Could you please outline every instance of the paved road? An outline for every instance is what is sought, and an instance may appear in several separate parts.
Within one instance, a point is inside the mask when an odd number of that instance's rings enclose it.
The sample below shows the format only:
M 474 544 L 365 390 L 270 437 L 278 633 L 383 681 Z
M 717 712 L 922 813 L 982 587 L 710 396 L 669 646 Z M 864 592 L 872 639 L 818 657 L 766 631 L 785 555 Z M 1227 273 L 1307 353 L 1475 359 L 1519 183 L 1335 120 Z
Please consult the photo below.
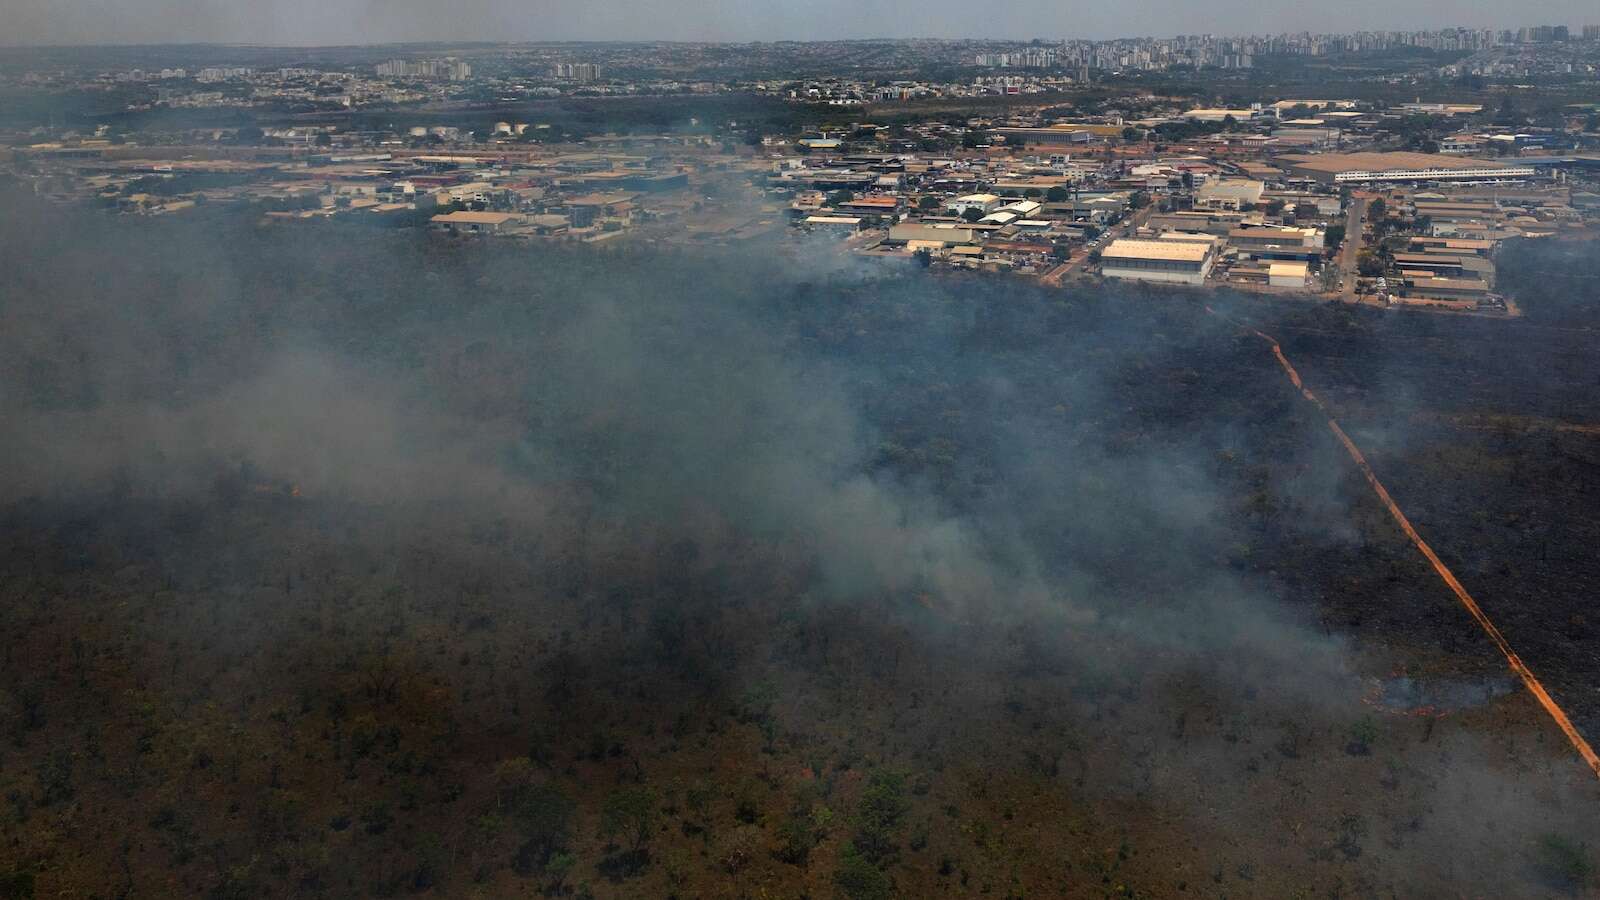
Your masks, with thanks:
M 1364 198 L 1352 197 L 1347 211 L 1346 232 L 1345 241 L 1339 259 L 1339 267 L 1343 284 L 1340 292 L 1341 300 L 1353 302 L 1356 298 L 1356 286 L 1358 277 L 1357 264 L 1358 257 L 1363 245 L 1364 222 L 1369 201 Z
M 1153 203 L 1136 212 L 1121 224 L 1112 227 L 1104 232 L 1099 246 L 1103 248 L 1113 240 L 1127 236 L 1144 225 L 1156 209 Z M 1085 251 L 1052 270 L 1041 278 L 1042 282 L 1049 286 L 1059 286 L 1066 277 L 1081 270 L 1087 263 L 1089 253 Z
M 1071 261 L 1058 265 L 1042 276 L 1041 281 L 1045 286 L 1055 287 L 1060 285 L 1062 278 L 1074 267 Z

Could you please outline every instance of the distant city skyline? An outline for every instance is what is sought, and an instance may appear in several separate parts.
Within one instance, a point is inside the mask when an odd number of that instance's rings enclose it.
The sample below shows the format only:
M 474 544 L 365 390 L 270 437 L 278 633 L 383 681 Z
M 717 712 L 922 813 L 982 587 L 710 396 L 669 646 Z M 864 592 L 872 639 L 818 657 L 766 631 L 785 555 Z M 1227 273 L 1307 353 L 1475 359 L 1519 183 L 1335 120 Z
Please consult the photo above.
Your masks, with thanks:
M 956 0 L 827 0 L 762 8 L 733 0 L 685 2 L 630 0 L 583 4 L 521 0 L 283 0 L 255 3 L 238 0 L 0 0 L 7 26 L 0 42 L 6 45 L 148 44 L 205 42 L 300 46 L 405 42 L 585 40 L 600 41 L 755 41 L 878 38 L 1108 39 L 1123 37 L 1169 37 L 1181 34 L 1241 35 L 1307 31 L 1333 33 L 1461 27 L 1507 29 L 1547 24 L 1580 26 L 1600 23 L 1600 11 L 1591 0 L 1533 0 L 1512 6 L 1469 0 L 1355 0 L 1317 9 L 1260 0 L 1217 0 L 1204 4 L 1183 0 L 1163 0 L 1056 7 L 1017 0 L 991 0 L 978 6 Z

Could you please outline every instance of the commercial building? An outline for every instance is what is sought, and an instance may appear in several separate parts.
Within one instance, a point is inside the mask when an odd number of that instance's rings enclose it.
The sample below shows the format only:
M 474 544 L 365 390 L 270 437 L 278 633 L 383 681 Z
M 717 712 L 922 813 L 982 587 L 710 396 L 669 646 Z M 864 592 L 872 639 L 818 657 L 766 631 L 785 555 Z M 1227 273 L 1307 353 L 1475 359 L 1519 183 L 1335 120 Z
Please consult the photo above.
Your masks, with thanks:
M 1392 255 L 1395 266 L 1403 271 L 1425 272 L 1434 276 L 1449 277 L 1482 278 L 1484 273 L 1492 273 L 1494 268 L 1493 263 L 1475 256 L 1466 256 L 1445 254 L 1400 252 Z
M 1458 115 L 1473 115 L 1482 111 L 1483 106 L 1474 104 L 1458 104 L 1413 102 L 1402 104 L 1399 108 L 1402 113 L 1411 114 L 1441 115 L 1451 117 Z
M 977 242 L 977 231 L 971 228 L 945 224 L 906 223 L 891 226 L 886 243 L 891 244 L 908 244 L 915 243 L 936 244 L 942 247 L 973 244 Z
M 1329 218 L 1338 216 L 1342 209 L 1341 199 L 1336 195 L 1327 195 L 1285 190 L 1263 192 L 1261 202 L 1268 207 L 1275 202 L 1283 204 L 1284 208 L 1291 211 L 1297 211 L 1305 207 L 1313 207 L 1317 216 Z
M 1190 110 L 1182 114 L 1183 118 L 1193 122 L 1221 123 L 1231 119 L 1240 122 L 1248 122 L 1262 115 L 1262 108 L 1257 104 L 1250 108 L 1239 109 L 1217 108 L 1199 108 Z
M 1505 163 L 1439 154 L 1403 152 L 1359 152 L 1287 155 L 1276 158 L 1290 177 L 1305 178 L 1325 184 L 1460 182 L 1475 183 L 1527 180 L 1535 174 L 1535 167 L 1517 163 Z
M 1483 151 L 1488 140 L 1482 136 L 1471 134 L 1447 136 L 1439 141 L 1439 150 L 1441 154 L 1452 155 L 1466 155 Z
M 1260 213 L 1251 213 L 1216 211 L 1179 211 L 1170 213 L 1156 213 L 1147 220 L 1148 227 L 1156 231 L 1177 231 L 1200 232 L 1222 237 L 1248 223 L 1262 224 L 1263 219 Z
M 1307 285 L 1309 278 L 1309 265 L 1304 262 L 1291 262 L 1273 261 L 1268 266 L 1268 284 L 1273 287 L 1294 288 L 1303 288 Z
M 1001 198 L 996 194 L 979 193 L 957 197 L 947 202 L 946 207 L 949 212 L 955 215 L 962 215 L 969 209 L 975 209 L 984 215 L 992 212 L 1001 205 Z
M 1488 257 L 1494 249 L 1494 242 L 1486 240 L 1478 240 L 1421 236 L 1413 236 L 1408 243 L 1412 251 L 1448 256 L 1465 256 Z
M 1110 278 L 1202 285 L 1215 263 L 1215 247 L 1211 242 L 1119 239 L 1110 243 L 1102 252 L 1101 273 Z
M 1480 301 L 1488 297 L 1490 290 L 1488 283 L 1477 280 L 1419 276 L 1412 277 L 1408 276 L 1403 277 L 1405 296 L 1411 298 L 1427 298 L 1450 301 Z
M 1228 244 L 1239 252 L 1241 256 L 1265 260 L 1296 260 L 1311 261 L 1321 256 L 1324 250 L 1325 242 L 1324 234 L 1316 228 L 1293 228 L 1265 226 L 1233 229 L 1227 235 Z
M 1198 210 L 1216 210 L 1237 211 L 1260 203 L 1265 187 L 1264 182 L 1241 179 L 1224 179 L 1206 183 L 1196 193 L 1193 206 Z
M 1095 131 L 1087 126 L 1033 128 L 1027 127 L 1009 127 L 995 129 L 993 133 L 1005 138 L 1007 144 L 1015 146 L 1059 146 L 1082 145 L 1090 143 L 1096 136 Z M 1120 126 L 1113 130 L 1120 134 Z
M 835 231 L 855 232 L 860 229 L 863 221 L 859 216 L 814 215 L 804 218 L 803 222 L 808 228 Z
M 1503 220 L 1505 215 L 1497 203 L 1491 200 L 1485 201 L 1455 201 L 1423 199 L 1419 197 L 1412 204 L 1414 214 L 1420 218 L 1426 218 L 1433 222 L 1494 222 Z
M 902 204 L 901 199 L 896 196 L 871 196 L 858 198 L 837 204 L 837 209 L 855 214 L 889 216 L 894 215 L 900 211 Z
M 515 214 L 503 213 L 459 211 L 430 218 L 430 226 L 436 230 L 463 233 L 475 233 L 494 234 L 503 233 L 511 227 L 522 222 L 522 217 Z

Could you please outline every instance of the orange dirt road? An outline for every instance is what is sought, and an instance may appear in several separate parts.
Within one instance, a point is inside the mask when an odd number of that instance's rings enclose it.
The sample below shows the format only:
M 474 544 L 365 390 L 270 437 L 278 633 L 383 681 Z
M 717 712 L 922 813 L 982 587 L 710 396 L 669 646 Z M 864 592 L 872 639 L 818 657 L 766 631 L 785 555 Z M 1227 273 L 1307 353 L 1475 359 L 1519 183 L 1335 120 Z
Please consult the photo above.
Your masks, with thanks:
M 1600 758 L 1534 674 L 1521 659 L 1498 628 L 1435 552 L 1416 530 L 1385 488 L 1358 447 L 1342 428 L 1326 406 L 1303 382 L 1299 374 L 1284 354 L 1279 343 L 1272 336 L 1238 322 L 1269 344 L 1278 363 L 1296 389 L 1326 416 L 1328 426 L 1347 452 L 1394 520 L 1503 655 L 1513 671 L 1565 735 L 1579 755 L 1596 775 L 1600 778 Z M 1219 315 L 1207 305 L 1207 313 Z

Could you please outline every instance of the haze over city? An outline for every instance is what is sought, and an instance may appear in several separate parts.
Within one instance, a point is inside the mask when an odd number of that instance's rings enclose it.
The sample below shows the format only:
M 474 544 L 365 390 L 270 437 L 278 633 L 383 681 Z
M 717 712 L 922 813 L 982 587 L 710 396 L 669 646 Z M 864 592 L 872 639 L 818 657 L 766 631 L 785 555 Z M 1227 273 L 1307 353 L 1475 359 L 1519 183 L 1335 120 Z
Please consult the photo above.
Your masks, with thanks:
M 209 42 L 296 45 L 326 45 L 429 41 L 755 41 L 933 37 L 1054 38 L 1170 37 L 1179 34 L 1256 34 L 1283 31 L 1333 31 L 1418 29 L 1443 26 L 1507 27 L 1529 21 L 1579 21 L 1592 14 L 1594 5 L 1583 0 L 1535 0 L 1510 7 L 1467 0 L 1356 0 L 1331 6 L 1239 0 L 1199 3 L 1182 0 L 1060 4 L 1003 0 L 977 5 L 956 0 L 819 0 L 811 3 L 753 4 L 728 0 L 619 0 L 597 3 L 538 0 L 462 0 L 446 4 L 419 0 L 281 0 L 264 4 L 236 0 L 5 0 L 0 9 L 6 27 L 0 45 Z

